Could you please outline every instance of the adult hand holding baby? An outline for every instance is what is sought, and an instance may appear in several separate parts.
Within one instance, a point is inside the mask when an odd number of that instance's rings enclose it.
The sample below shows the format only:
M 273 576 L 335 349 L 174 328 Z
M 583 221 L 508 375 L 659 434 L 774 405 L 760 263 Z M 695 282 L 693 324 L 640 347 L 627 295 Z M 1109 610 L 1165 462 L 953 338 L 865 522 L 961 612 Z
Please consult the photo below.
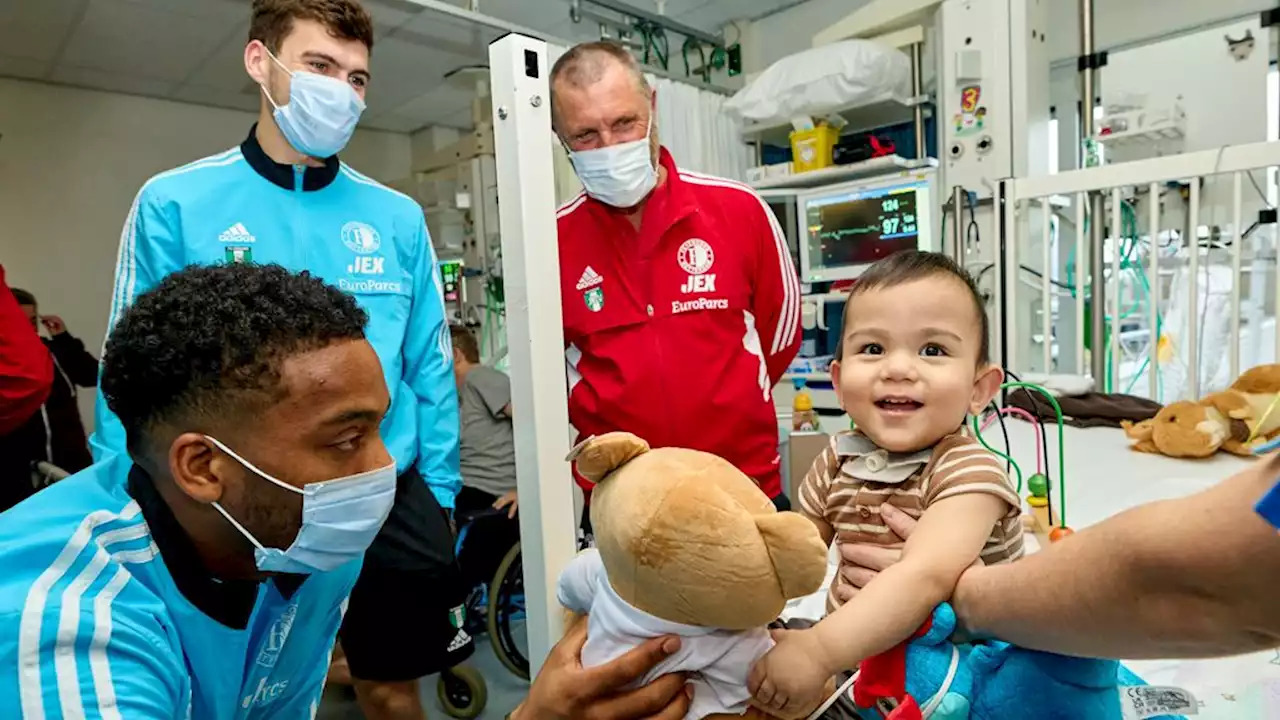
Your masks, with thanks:
M 841 603 L 848 602 L 880 572 L 898 562 L 903 554 L 901 544 L 894 548 L 878 546 L 865 543 L 841 543 L 839 547 L 844 563 L 841 574 L 845 582 L 836 588 L 836 594 Z M 916 520 L 891 504 L 885 503 L 880 506 L 880 515 L 892 532 L 904 543 L 916 526 Z

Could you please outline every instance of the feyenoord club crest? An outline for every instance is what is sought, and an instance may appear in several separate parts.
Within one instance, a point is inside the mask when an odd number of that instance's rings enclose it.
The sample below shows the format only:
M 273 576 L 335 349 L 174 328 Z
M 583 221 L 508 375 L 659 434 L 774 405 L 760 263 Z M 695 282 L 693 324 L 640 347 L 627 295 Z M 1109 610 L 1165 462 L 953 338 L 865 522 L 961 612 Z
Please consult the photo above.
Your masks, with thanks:
M 691 275 L 700 275 L 709 272 L 714 262 L 714 253 L 710 245 L 705 240 L 698 238 L 692 238 L 683 242 L 677 253 L 677 260 L 679 265 L 683 270 Z

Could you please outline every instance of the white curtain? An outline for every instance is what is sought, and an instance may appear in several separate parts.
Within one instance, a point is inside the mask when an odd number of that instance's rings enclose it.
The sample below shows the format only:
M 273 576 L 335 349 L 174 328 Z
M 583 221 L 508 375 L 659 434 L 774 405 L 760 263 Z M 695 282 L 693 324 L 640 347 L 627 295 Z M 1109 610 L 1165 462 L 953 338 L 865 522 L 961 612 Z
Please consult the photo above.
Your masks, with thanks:
M 657 93 L 658 128 L 661 142 L 672 154 L 677 165 L 682 169 L 743 181 L 751 164 L 751 148 L 744 143 L 741 124 L 724 112 L 724 105 L 729 97 L 686 83 L 647 75 L 648 81 Z

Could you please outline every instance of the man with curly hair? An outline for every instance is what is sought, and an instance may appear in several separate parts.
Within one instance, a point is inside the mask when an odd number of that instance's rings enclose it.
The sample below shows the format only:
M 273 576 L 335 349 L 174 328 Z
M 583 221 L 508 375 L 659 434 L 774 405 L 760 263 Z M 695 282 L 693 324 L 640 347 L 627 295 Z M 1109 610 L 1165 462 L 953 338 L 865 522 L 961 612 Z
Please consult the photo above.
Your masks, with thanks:
M 276 266 L 226 265 L 178 271 L 135 299 L 107 341 L 101 380 L 105 400 L 124 428 L 127 450 L 52 486 L 0 516 L 0 690 L 0 717 L 149 719 L 314 718 L 326 674 L 327 660 L 365 550 L 381 527 L 396 495 L 395 463 L 378 430 L 391 401 L 377 355 L 365 335 L 367 316 L 352 297 L 312 277 Z
M 415 201 L 364 176 L 337 158 L 355 131 L 369 84 L 374 21 L 357 0 L 254 0 L 244 56 L 245 73 L 260 89 L 259 119 L 240 146 L 153 177 L 140 189 L 122 232 L 109 328 L 136 295 L 187 263 L 276 263 L 294 270 L 308 270 L 352 295 L 370 317 L 369 340 L 378 355 L 392 401 L 382 432 L 400 475 L 393 513 L 368 553 L 341 632 L 341 646 L 364 714 L 372 720 L 423 720 L 417 679 L 459 664 L 471 654 L 475 645 L 462 627 L 465 586 L 455 560 L 449 517 L 461 484 L 458 454 L 459 410 L 438 267 L 421 208 Z M 123 449 L 123 433 L 104 402 L 99 402 L 93 446 L 96 460 Z

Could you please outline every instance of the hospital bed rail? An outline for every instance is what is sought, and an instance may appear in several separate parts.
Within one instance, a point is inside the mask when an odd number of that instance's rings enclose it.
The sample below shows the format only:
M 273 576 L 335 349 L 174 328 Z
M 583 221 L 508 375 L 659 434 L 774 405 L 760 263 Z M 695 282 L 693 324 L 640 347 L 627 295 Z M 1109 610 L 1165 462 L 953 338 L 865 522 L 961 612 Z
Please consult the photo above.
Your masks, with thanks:
M 1256 274 L 1276 272 L 1276 233 L 1268 232 L 1251 237 L 1266 220 L 1244 214 L 1246 194 L 1258 193 L 1261 207 L 1274 211 L 1275 205 L 1257 181 L 1280 163 L 1280 141 L 1240 145 L 998 182 L 994 196 L 991 236 L 997 240 L 996 344 L 1005 367 L 1024 372 L 1093 374 L 1097 389 L 1121 392 L 1122 359 L 1125 341 L 1146 342 L 1145 357 L 1130 386 L 1147 369 L 1147 396 L 1162 402 L 1201 396 L 1201 364 L 1207 353 L 1227 354 L 1229 383 L 1241 372 L 1242 280 Z M 1201 268 L 1215 261 L 1230 265 L 1228 347 L 1203 347 L 1203 336 L 1211 279 L 1200 288 Z M 1185 303 L 1179 328 L 1163 325 L 1166 278 L 1182 266 L 1186 269 Z M 1186 380 L 1179 397 L 1162 397 L 1159 367 L 1176 353 L 1185 365 Z M 1122 312 L 1121 283 L 1126 271 L 1146 297 L 1139 317 Z M 1102 252 L 1105 308 L 1092 307 L 1089 274 L 1093 252 Z M 1185 197 L 1185 221 L 1175 229 L 1162 222 L 1164 198 L 1172 190 L 1175 199 Z M 1280 283 L 1272 277 L 1271 298 L 1251 297 L 1250 301 L 1272 309 L 1267 317 L 1273 321 L 1280 302 Z M 1040 301 L 1040 317 L 1019 328 L 1020 303 Z M 1056 367 L 1054 348 L 1071 344 L 1075 367 Z M 1270 357 L 1261 351 L 1250 363 L 1275 362 L 1280 356 L 1280 335 L 1277 331 Z M 1066 314 L 1074 314 L 1074 338 L 1056 332 Z M 1095 338 L 1104 338 L 1105 363 L 1093 355 Z M 1053 231 L 1052 226 L 1065 197 L 1071 209 Z M 1029 352 L 1021 333 L 1039 336 L 1039 346 Z M 1070 298 L 1075 312 L 1052 312 Z M 1217 192 L 1221 179 L 1230 180 L 1230 195 Z M 1074 258 L 1077 269 L 1070 278 L 1072 262 L 1060 263 L 1063 254 Z M 1035 284 L 1024 280 L 1028 270 L 1039 278 Z M 1054 275 L 1054 265 L 1063 265 L 1067 272 Z M 1074 243 L 1065 254 L 1061 241 Z M 1132 317 L 1128 329 L 1119 320 Z M 1249 332 L 1262 333 L 1259 322 Z M 1094 324 L 1104 323 L 1101 334 Z M 1265 288 L 1265 280 L 1252 285 Z

